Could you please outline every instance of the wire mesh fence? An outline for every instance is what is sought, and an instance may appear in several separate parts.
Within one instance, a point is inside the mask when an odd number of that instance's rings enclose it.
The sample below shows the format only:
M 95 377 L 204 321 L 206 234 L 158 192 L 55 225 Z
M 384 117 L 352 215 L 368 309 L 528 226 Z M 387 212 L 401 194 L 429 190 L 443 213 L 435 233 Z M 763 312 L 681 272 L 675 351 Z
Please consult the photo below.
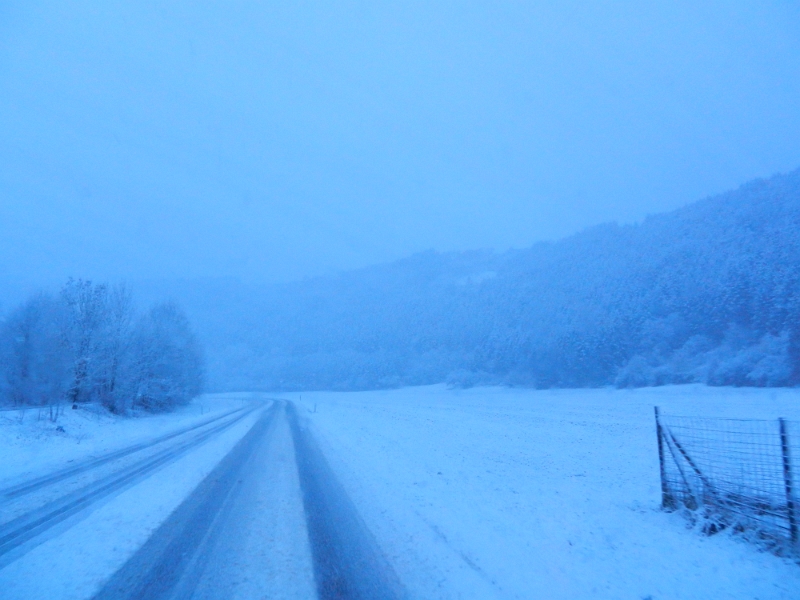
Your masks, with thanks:
M 686 417 L 666 415 L 655 408 L 661 474 L 662 504 L 666 510 L 685 509 L 703 517 L 705 529 L 709 534 L 728 527 L 746 534 L 780 553 L 798 553 L 798 520 L 800 509 L 796 501 L 800 467 L 800 422 L 778 419 L 773 421 Z

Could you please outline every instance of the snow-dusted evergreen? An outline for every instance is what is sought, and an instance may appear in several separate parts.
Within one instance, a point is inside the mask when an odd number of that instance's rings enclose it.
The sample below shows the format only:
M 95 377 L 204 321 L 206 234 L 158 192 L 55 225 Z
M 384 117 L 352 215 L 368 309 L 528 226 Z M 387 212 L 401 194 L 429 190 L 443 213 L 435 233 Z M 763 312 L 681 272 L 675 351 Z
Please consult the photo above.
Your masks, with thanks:
M 18 406 L 49 406 L 54 413 L 64 406 L 97 401 L 114 412 L 122 413 L 134 408 L 164 410 L 187 402 L 201 391 L 203 375 L 202 354 L 188 321 L 180 308 L 173 304 L 157 305 L 144 315 L 136 316 L 130 290 L 124 286 L 110 286 L 82 280 L 69 280 L 58 295 L 37 294 L 12 311 L 0 328 L 0 390 L 3 404 Z
M 247 286 L 228 281 L 187 284 L 169 292 L 183 298 L 209 350 L 211 385 L 216 388 L 316 389 L 359 389 L 442 382 L 465 386 L 486 382 L 539 386 L 639 386 L 701 381 L 716 385 L 786 386 L 800 382 L 800 170 L 787 175 L 755 181 L 727 194 L 707 199 L 673 212 L 650 217 L 638 225 L 602 225 L 563 240 L 499 254 L 488 252 L 445 253 L 427 252 L 393 263 L 287 285 Z

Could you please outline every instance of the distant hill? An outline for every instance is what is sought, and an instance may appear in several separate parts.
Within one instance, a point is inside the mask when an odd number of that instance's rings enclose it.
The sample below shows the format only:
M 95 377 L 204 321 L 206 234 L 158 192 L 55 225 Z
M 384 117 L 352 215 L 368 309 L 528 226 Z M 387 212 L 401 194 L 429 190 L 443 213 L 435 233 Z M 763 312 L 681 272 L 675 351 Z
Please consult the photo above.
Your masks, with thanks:
M 231 279 L 163 284 L 157 295 L 171 295 L 184 304 L 207 347 L 210 384 L 217 389 L 362 389 L 442 382 L 465 386 L 482 383 L 540 386 L 635 386 L 698 381 L 714 384 L 774 386 L 800 383 L 800 172 L 751 182 L 732 192 L 709 198 L 669 213 L 652 216 L 637 225 L 602 225 L 562 240 L 503 253 L 480 251 L 457 253 L 424 252 L 396 262 L 285 285 L 246 286 Z

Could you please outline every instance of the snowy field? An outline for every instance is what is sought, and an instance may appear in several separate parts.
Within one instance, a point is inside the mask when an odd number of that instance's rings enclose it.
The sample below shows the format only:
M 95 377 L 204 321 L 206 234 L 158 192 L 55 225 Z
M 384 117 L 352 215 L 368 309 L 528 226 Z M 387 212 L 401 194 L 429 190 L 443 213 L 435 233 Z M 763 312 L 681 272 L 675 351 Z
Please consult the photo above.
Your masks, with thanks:
M 689 528 L 683 517 L 659 511 L 660 489 L 653 407 L 659 404 L 664 412 L 682 415 L 800 419 L 800 390 L 719 389 L 695 385 L 631 390 L 563 390 L 541 391 L 500 388 L 449 390 L 442 386 L 359 393 L 310 393 L 283 395 L 301 406 L 332 465 L 413 598 L 598 598 L 619 599 L 800 598 L 800 565 L 757 550 L 727 532 L 708 538 Z

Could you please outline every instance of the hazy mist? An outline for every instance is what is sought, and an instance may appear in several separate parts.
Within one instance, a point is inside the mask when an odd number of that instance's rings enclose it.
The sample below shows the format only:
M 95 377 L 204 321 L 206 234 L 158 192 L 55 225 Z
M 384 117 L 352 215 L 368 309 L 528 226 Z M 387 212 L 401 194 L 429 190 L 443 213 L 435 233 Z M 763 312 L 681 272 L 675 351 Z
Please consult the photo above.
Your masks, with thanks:
M 0 10 L 0 278 L 36 283 L 61 282 L 68 276 L 108 279 L 232 276 L 251 281 L 284 281 L 398 258 L 430 247 L 439 250 L 524 247 L 606 221 L 629 222 L 800 164 L 800 36 L 800 10 L 792 2 L 611 2 L 600 5 L 574 2 L 423 2 L 389 3 L 141 2 L 3 2 Z

